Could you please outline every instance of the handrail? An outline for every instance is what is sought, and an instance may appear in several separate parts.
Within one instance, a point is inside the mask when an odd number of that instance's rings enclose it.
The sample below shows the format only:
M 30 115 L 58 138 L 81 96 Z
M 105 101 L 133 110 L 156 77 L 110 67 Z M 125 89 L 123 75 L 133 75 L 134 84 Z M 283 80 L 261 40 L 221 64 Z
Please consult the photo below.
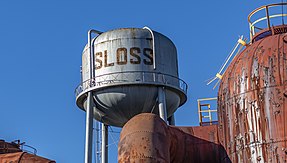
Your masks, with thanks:
M 100 88 L 106 86 L 112 85 L 129 84 L 146 84 L 165 85 L 170 86 L 179 89 L 185 93 L 186 95 L 187 91 L 187 85 L 183 80 L 171 75 L 156 72 L 140 71 L 127 71 L 125 72 L 118 72 L 101 75 L 94 77 L 96 78 L 86 80 L 84 81 L 76 87 L 75 92 L 76 97 L 87 90 L 89 90 L 93 88 Z
M 254 23 L 250 24 L 256 28 L 261 29 L 263 28 L 256 27 L 253 25 L 263 20 L 267 19 L 267 17 L 263 17 L 261 18 L 260 18 L 253 22 Z M 277 14 L 269 16 L 269 18 L 273 18 L 283 16 L 287 16 L 287 14 Z
M 96 78 L 104 76 L 116 74 L 123 73 L 145 73 L 156 74 L 154 73 L 161 74 L 167 76 L 173 77 L 174 78 L 178 78 L 178 77 L 168 74 L 166 74 L 158 72 L 144 71 L 125 71 L 123 72 L 114 72 L 101 75 L 95 76 Z M 84 81 L 85 82 L 88 80 Z
M 199 122 L 200 126 L 207 125 L 211 125 L 218 122 L 219 121 L 215 121 L 211 118 L 213 117 L 212 114 L 213 112 L 217 112 L 217 109 L 211 109 L 211 104 L 207 102 L 210 101 L 217 101 L 217 97 L 212 97 L 214 98 L 205 98 L 199 99 L 197 100 L 198 106 L 198 114 Z M 205 119 L 208 118 L 208 121 L 204 121 L 203 119 Z M 207 107 L 207 109 L 202 109 L 202 107 Z M 201 114 L 204 113 L 205 115 Z M 207 115 L 205 114 L 208 113 Z M 203 102 L 205 103 L 202 103 Z
M 90 78 L 94 78 L 95 75 L 93 70 L 94 64 L 94 43 L 97 37 L 101 34 L 103 33 L 97 30 L 92 29 L 88 31 L 88 42 L 89 48 L 90 60 L 90 64 L 89 62 L 90 66 L 89 68 L 90 72 Z M 98 34 L 98 36 L 93 39 L 92 38 L 92 33 Z
M 152 41 L 153 51 L 153 67 L 155 71 L 156 67 L 156 61 L 155 46 L 155 40 L 153 32 L 149 27 L 146 26 L 142 28 L 145 29 L 149 31 L 152 37 Z
M 85 163 L 89 163 L 92 162 L 92 150 L 93 132 L 93 109 L 92 94 L 90 91 L 88 94 L 86 112 L 86 125 L 85 144 Z M 88 31 L 88 37 L 89 55 L 89 79 L 93 79 L 95 76 L 95 72 L 93 71 L 95 62 L 94 61 L 94 43 L 96 39 L 101 33 L 101 32 L 92 29 Z M 94 33 L 98 35 L 98 36 L 93 39 L 92 38 L 92 33 Z
M 21 150 L 28 153 L 36 155 L 37 153 L 37 149 L 29 145 L 23 144 L 21 146 Z M 29 149 L 24 149 L 26 148 L 25 147 L 29 148 Z M 31 149 L 33 150 L 33 152 L 30 150 L 28 150 Z
M 262 6 L 252 11 L 248 16 L 249 27 L 250 33 L 250 40 L 252 40 L 254 35 L 258 32 L 255 31 L 255 29 L 262 30 L 266 28 L 262 27 L 259 27 L 258 24 L 260 22 L 267 20 L 266 24 L 268 29 L 271 30 L 271 23 L 270 19 L 278 17 L 287 17 L 287 14 L 282 13 L 280 14 L 270 14 L 270 10 L 269 9 L 273 7 L 280 6 L 287 6 L 287 3 L 276 3 L 274 4 L 273 4 Z M 265 16 L 259 18 L 254 21 L 251 21 L 251 19 L 257 12 L 264 10 L 265 10 Z

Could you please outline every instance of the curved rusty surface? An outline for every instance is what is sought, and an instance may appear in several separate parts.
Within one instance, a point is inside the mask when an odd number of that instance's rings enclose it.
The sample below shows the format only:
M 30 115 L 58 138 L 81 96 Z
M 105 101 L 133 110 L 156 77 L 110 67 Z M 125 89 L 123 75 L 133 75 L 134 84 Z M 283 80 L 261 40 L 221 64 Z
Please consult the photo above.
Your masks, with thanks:
M 56 163 L 56 162 L 39 156 L 31 154 L 24 152 L 13 152 L 15 153 L 0 154 L 0 163 L 32 163 Z
M 287 134 L 286 123 L 287 113 L 286 109 L 287 103 L 286 104 L 287 91 L 286 87 L 287 81 L 287 34 L 280 34 L 269 36 L 261 39 L 248 46 L 245 50 L 235 57 L 225 73 L 222 79 L 218 94 L 219 137 L 221 143 L 225 148 L 232 162 L 287 162 L 287 148 L 286 144 Z
M 208 163 L 212 162 L 216 163 L 225 162 L 230 162 L 230 161 L 225 152 L 223 147 L 219 143 L 217 133 L 217 125 L 210 126 L 186 127 L 181 127 L 167 126 L 163 120 L 157 115 L 149 113 L 144 113 L 136 116 L 126 123 L 122 130 L 118 147 L 118 163 L 131 163 L 135 162 L 150 163 L 154 162 L 159 163 Z
M 25 152 L 23 152 L 20 148 L 19 144 L 13 143 L 14 142 L 10 143 L 3 141 L 5 140 L 0 140 L 0 163 L 56 163 L 56 162 L 39 156 Z

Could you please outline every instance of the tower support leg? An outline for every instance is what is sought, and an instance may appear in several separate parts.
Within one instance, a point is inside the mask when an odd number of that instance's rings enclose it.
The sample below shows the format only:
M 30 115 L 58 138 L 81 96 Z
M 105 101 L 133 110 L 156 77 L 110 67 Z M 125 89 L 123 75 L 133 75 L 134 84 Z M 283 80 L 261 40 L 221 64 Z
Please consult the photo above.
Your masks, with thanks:
M 158 103 L 159 113 L 160 117 L 166 122 L 167 122 L 167 116 L 166 103 L 165 92 L 164 87 L 158 87 L 158 99 L 159 105 Z
M 102 160 L 101 162 L 104 163 L 108 163 L 108 125 L 107 125 L 103 123 L 102 124 L 102 158 L 101 156 Z
M 86 127 L 85 144 L 85 163 L 92 163 L 92 157 L 93 135 L 93 105 L 92 92 L 88 92 L 87 102 L 86 113 Z
M 173 113 L 172 116 L 168 118 L 169 122 L 169 125 L 171 125 L 175 126 L 175 118 Z

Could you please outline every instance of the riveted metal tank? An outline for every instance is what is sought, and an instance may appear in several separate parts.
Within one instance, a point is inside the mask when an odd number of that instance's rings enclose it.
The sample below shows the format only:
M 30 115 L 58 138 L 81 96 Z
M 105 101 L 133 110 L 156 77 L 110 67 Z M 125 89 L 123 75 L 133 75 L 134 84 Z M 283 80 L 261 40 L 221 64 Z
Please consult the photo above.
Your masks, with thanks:
M 25 143 L 24 143 L 19 140 L 10 143 L 3 141 L 5 140 L 0 140 L 0 162 L 3 163 L 26 163 L 54 163 L 56 162 L 43 157 L 37 156 L 36 153 L 28 152 L 30 151 L 28 150 L 24 150 L 23 147 L 25 147 Z M 34 152 L 36 152 L 36 150 L 37 149 L 32 148 L 31 149 L 35 150 Z M 26 146 L 29 147 L 31 146 Z
M 286 3 L 282 4 L 274 4 L 261 7 L 255 10 L 249 15 L 249 19 L 251 36 L 251 41 L 243 51 L 235 57 L 223 76 L 218 95 L 219 134 L 220 142 L 225 148 L 232 162 L 287 162 L 287 98 L 287 55 L 287 26 L 283 24 L 272 26 L 271 18 L 277 17 L 274 15 L 272 16 L 268 10 L 272 7 L 286 8 Z M 257 19 L 260 21 L 252 21 L 250 18 L 259 11 L 263 11 L 265 19 Z M 258 27 L 256 23 L 263 20 L 266 21 L 267 27 L 264 28 Z
M 160 33 L 146 29 L 134 28 L 125 28 L 104 32 L 94 39 L 94 68 L 95 79 L 89 79 L 90 56 L 88 44 L 85 48 L 82 55 L 82 83 L 76 90 L 76 103 L 81 109 L 85 110 L 87 95 L 87 91 L 92 91 L 95 105 L 94 110 L 94 118 L 106 124 L 114 126 L 122 126 L 133 116 L 143 112 L 150 112 L 158 114 L 157 97 L 158 99 L 158 87 L 164 87 L 165 91 L 167 114 L 169 118 L 176 110 L 180 106 L 186 102 L 186 96 L 187 86 L 184 81 L 180 80 L 178 77 L 177 53 L 176 48 L 172 41 Z

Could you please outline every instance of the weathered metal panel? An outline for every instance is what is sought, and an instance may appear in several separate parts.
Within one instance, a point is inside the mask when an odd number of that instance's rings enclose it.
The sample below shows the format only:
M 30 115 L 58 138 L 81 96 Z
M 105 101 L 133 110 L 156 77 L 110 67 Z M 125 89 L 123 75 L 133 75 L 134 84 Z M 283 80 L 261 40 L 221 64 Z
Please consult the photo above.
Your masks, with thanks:
M 287 68 L 286 59 L 287 48 L 285 39 L 287 34 L 279 34 L 266 37 L 257 41 L 250 45 L 234 59 L 223 76 L 218 95 L 219 136 L 220 142 L 225 148 L 232 162 L 286 162 L 287 150 L 286 145 L 287 127 L 286 121 L 287 115 L 286 100 Z
M 101 34 L 95 39 L 94 46 L 94 66 L 95 79 L 89 80 L 90 57 L 88 44 L 84 49 L 82 57 L 82 83 L 77 91 L 77 104 L 81 109 L 85 109 L 86 92 L 92 89 L 96 105 L 94 112 L 95 119 L 109 125 L 118 126 L 122 126 L 131 118 L 135 115 L 144 112 L 149 112 L 158 113 L 157 98 L 158 94 L 157 89 L 158 86 L 164 86 L 166 91 L 167 111 L 167 117 L 171 116 L 179 106 L 185 103 L 187 86 L 183 81 L 178 78 L 178 72 L 177 53 L 176 48 L 172 41 L 163 35 L 153 31 L 153 36 L 149 30 L 136 28 L 126 28 L 109 31 Z M 155 47 L 152 46 L 154 41 Z
M 103 33 L 97 37 L 94 44 L 95 68 L 95 72 L 96 76 L 106 75 L 106 74 L 130 71 L 161 72 L 159 73 L 167 74 L 178 77 L 177 53 L 175 45 L 168 38 L 161 34 L 156 32 L 153 32 L 155 44 L 155 50 L 156 58 L 153 57 L 153 39 L 150 32 L 146 29 L 132 28 L 124 28 L 110 31 Z M 88 80 L 89 75 L 89 48 L 86 46 L 83 53 L 83 81 Z M 156 64 L 156 69 L 154 69 L 153 64 L 154 59 Z
M 27 153 L 28 152 L 23 152 L 20 148 L 20 144 L 17 144 L 13 142 L 11 143 L 5 142 L 4 140 L 0 140 L 0 163 L 55 163 L 55 161 L 50 160 L 36 155 Z
M 167 126 L 163 120 L 157 115 L 148 113 L 144 113 L 136 116 L 126 123 L 122 130 L 118 147 L 118 163 L 135 162 L 139 162 L 148 163 L 152 162 L 167 163 L 211 163 L 209 162 L 218 163 L 229 163 L 230 161 L 223 147 L 219 144 L 219 140 L 217 134 L 217 125 L 193 127 L 181 127 Z
M 18 144 L 14 143 L 8 143 L 3 140 L 0 140 L 0 154 L 10 153 L 17 152 L 21 152 L 21 151 Z
M 24 152 L 17 152 L 15 153 L 10 153 L 4 154 L 0 154 L 0 163 L 8 163 L 6 162 L 11 163 L 18 163 L 21 158 L 21 157 L 23 153 Z
M 31 154 L 24 152 L 16 152 L 14 153 L 0 154 L 0 163 L 55 163 L 57 162 L 48 159 Z
M 39 157 L 39 156 L 27 153 L 23 153 L 21 159 L 20 158 L 19 163 L 55 163 L 57 162 L 41 157 Z
M 211 126 L 207 126 L 185 127 L 172 127 L 182 131 L 185 132 L 184 137 L 184 139 L 183 139 L 179 137 L 178 139 L 179 132 L 178 134 L 177 132 L 172 141 L 177 140 L 174 142 L 183 141 L 184 141 L 185 149 L 185 155 L 184 162 L 189 163 L 211 163 L 209 162 L 218 163 L 229 163 L 231 162 L 227 155 L 226 151 L 225 150 L 221 144 L 220 144 L 218 136 L 218 126 L 216 125 L 209 125 Z M 176 159 L 173 163 L 179 162 L 180 158 Z

